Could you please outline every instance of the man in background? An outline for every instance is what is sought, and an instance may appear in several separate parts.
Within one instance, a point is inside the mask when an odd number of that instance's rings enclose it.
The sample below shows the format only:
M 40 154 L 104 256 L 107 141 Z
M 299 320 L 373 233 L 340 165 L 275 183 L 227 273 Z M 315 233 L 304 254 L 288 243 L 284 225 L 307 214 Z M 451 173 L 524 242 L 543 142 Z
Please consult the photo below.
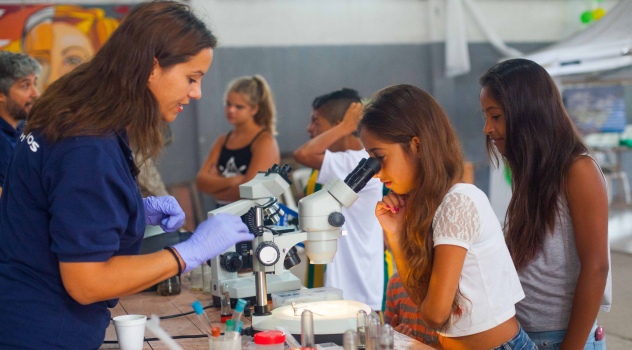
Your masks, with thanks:
M 1 195 L 6 173 L 16 144 L 20 136 L 23 123 L 35 100 L 39 94 L 36 87 L 37 79 L 41 71 L 40 65 L 32 58 L 24 54 L 5 51 L 0 51 L 0 195 Z
M 325 273 L 325 285 L 341 289 L 345 299 L 363 302 L 375 310 L 381 310 L 384 288 L 384 248 L 382 228 L 373 213 L 377 202 L 382 199 L 382 184 L 376 179 L 371 179 L 359 193 L 359 199 L 349 208 L 342 208 L 342 213 L 345 217 L 345 223 L 342 228 L 347 234 L 338 240 L 338 250 L 332 263 L 328 264 Z M 369 157 L 355 132 L 362 113 L 362 105 L 357 91 L 345 88 L 316 98 L 313 103 L 310 123 L 307 129 L 311 139 L 296 150 L 293 155 L 296 161 L 305 166 L 318 170 L 316 182 L 323 184 L 333 177 L 344 179 L 357 166 L 361 159 Z

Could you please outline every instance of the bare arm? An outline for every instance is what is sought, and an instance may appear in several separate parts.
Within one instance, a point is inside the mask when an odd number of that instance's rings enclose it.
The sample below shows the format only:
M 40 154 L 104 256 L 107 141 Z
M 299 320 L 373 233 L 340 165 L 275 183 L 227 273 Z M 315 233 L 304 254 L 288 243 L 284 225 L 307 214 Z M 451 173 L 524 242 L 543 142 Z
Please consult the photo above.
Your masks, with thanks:
M 226 134 L 217 139 L 210 152 L 208 157 L 196 176 L 196 187 L 202 192 L 214 196 L 216 196 L 228 188 L 240 185 L 240 179 L 237 177 L 227 178 L 221 175 L 217 169 L 217 164 L 222 146 L 226 137 Z
M 427 293 L 420 307 L 420 317 L 430 328 L 438 328 L 449 318 L 452 308 L 452 304 L 455 297 L 467 252 L 465 248 L 452 245 L 439 245 L 434 248 L 433 266 Z M 411 294 L 407 287 L 408 274 L 410 269 L 404 251 L 405 242 L 401 241 L 402 231 L 401 224 L 406 205 L 404 196 L 391 193 L 376 204 L 376 215 L 383 229 L 394 256 L 397 268 L 407 293 Z
M 433 265 L 427 294 L 420 307 L 420 317 L 431 328 L 438 328 L 447 321 L 450 316 L 452 310 L 452 306 L 458 287 L 467 251 L 465 248 L 453 245 L 437 245 L 434 249 Z
M 71 297 L 79 303 L 84 305 L 133 294 L 141 291 L 178 273 L 178 265 L 171 253 L 165 250 L 151 254 L 130 256 L 114 256 L 105 262 L 60 262 L 59 264 L 62 280 L 65 288 Z M 184 263 L 176 252 L 180 261 L 180 265 L 184 267 Z
M 293 152 L 294 159 L 299 163 L 305 166 L 315 169 L 320 169 L 323 163 L 325 151 L 337 141 L 351 134 L 356 130 L 358 122 L 361 117 L 362 108 L 362 104 L 357 102 L 351 104 L 340 123 L 334 126 L 330 129 L 311 139 Z
M 403 223 L 406 200 L 405 196 L 390 192 L 380 201 L 376 204 L 375 214 L 379 222 L 383 229 L 384 236 L 388 241 L 397 262 L 397 258 L 401 256 L 401 254 L 395 254 L 402 252 L 400 241 L 403 234 L 402 221 Z M 402 272 L 399 265 L 398 265 L 397 270 L 403 279 Z M 402 265 L 402 267 L 407 267 L 407 263 Z
M 576 349 L 583 348 L 593 324 L 596 319 L 602 299 L 609 269 L 608 258 L 608 208 L 606 188 L 602 175 L 594 161 L 588 157 L 580 157 L 572 164 L 567 177 L 567 198 L 575 236 L 575 240 L 581 267 L 575 291 L 570 319 L 566 334 L 561 349 Z
M 405 242 L 402 242 L 401 238 L 403 234 L 402 224 L 405 210 L 405 197 L 392 193 L 388 193 L 376 206 L 375 214 L 383 229 L 385 237 L 393 254 L 397 269 L 403 284 L 404 288 L 409 295 L 411 294 L 406 285 L 406 281 L 409 270 L 408 261 L 405 256 L 404 249 Z
M 247 182 L 254 178 L 259 171 L 267 171 L 272 165 L 280 163 L 280 153 L 277 141 L 273 135 L 268 132 L 264 132 L 256 139 L 251 148 L 252 152 L 252 157 L 246 173 L 242 176 L 236 177 L 234 185 L 226 188 L 221 191 L 217 192 L 214 196 L 216 199 L 228 201 L 235 201 L 240 199 L 239 190 L 239 185 Z

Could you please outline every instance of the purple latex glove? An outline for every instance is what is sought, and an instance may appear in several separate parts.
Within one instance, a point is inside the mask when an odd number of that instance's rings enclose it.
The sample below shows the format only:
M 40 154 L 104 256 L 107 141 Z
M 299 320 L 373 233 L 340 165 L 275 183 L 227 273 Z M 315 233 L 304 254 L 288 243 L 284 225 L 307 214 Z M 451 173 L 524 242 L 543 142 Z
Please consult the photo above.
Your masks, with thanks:
M 158 225 L 166 232 L 171 232 L 175 231 L 183 225 L 185 218 L 185 214 L 174 197 L 170 196 L 162 196 L 158 197 L 147 197 L 142 199 L 145 207 L 146 225 Z
M 211 217 L 200 224 L 189 239 L 173 246 L 177 251 L 186 264 L 184 272 L 190 271 L 200 265 L 204 262 L 215 257 L 239 242 L 253 240 L 255 236 L 249 232 L 247 227 L 241 220 L 239 216 L 224 213 L 220 213 Z

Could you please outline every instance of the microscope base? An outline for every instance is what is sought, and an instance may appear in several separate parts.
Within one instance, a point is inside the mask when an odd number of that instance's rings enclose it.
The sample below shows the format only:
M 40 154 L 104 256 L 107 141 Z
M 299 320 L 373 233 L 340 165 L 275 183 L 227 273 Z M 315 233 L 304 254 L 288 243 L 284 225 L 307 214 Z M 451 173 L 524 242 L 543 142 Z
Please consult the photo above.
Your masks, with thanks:
M 357 328 L 357 311 L 364 310 L 368 315 L 372 312 L 369 306 L 360 302 L 349 300 L 330 300 L 326 301 L 322 301 L 302 303 L 304 309 L 309 309 L 313 314 L 314 335 L 316 343 L 326 342 L 330 341 L 340 345 L 342 344 L 342 336 L 346 330 Z M 284 327 L 299 340 L 301 333 L 301 314 L 296 315 L 292 305 L 285 305 L 272 310 L 272 315 L 268 316 L 252 316 L 252 327 L 255 332 L 269 330 L 274 330 L 278 326 Z
M 212 281 L 212 285 L 216 285 L 227 284 L 229 293 L 231 298 L 231 307 L 234 308 L 238 299 L 244 299 L 250 302 L 250 305 L 254 305 L 256 300 L 255 281 L 254 275 L 249 276 L 239 277 L 232 279 L 217 281 Z M 286 270 L 281 274 L 266 274 L 266 282 L 269 301 L 271 297 L 270 294 L 281 292 L 301 289 L 302 285 L 299 279 L 290 272 Z M 220 306 L 220 297 L 213 290 L 213 302 L 215 306 Z

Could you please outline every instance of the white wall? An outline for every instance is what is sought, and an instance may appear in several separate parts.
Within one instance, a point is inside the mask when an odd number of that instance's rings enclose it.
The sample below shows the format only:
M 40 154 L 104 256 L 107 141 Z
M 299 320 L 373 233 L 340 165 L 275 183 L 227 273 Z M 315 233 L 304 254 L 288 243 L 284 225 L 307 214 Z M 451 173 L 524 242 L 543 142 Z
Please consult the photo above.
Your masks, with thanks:
M 189 0 L 184 2 L 190 4 L 219 37 L 221 46 L 229 47 L 339 45 L 404 44 L 414 44 L 444 41 L 446 0 Z M 579 17 L 594 1 L 581 0 L 472 0 L 484 15 L 486 22 L 505 42 L 554 42 L 582 28 Z M 125 4 L 143 2 L 138 0 L 111 0 L 107 1 L 75 0 L 58 1 L 46 0 L 0 0 L 2 4 L 58 3 L 100 4 Z M 486 41 L 466 9 L 469 42 L 482 42 Z M 600 4 L 607 12 L 619 1 L 631 0 L 605 0 Z
M 224 0 L 193 0 L 189 3 L 198 10 L 198 14 L 207 19 L 210 26 L 221 40 L 222 47 L 340 45 L 367 44 L 413 44 L 444 41 L 444 19 L 446 0 Z M 570 0 L 473 0 L 483 14 L 487 23 L 505 42 L 552 42 L 567 36 L 581 28 L 580 15 L 590 3 L 586 1 Z M 486 41 L 466 10 L 469 42 Z M 607 10 L 616 4 L 616 0 L 604 0 L 601 5 Z

